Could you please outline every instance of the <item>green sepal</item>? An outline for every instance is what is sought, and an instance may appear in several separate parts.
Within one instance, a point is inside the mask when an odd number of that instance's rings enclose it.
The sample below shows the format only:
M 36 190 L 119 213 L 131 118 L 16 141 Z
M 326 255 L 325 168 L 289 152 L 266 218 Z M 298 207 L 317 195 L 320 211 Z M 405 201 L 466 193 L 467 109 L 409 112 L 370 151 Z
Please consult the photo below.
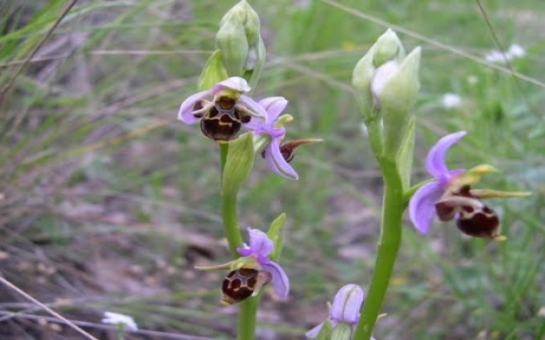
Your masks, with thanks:
M 272 240 L 274 244 L 274 248 L 272 253 L 269 257 L 274 261 L 278 261 L 282 250 L 284 240 L 283 235 L 283 229 L 285 222 L 286 218 L 286 214 L 282 213 L 272 222 L 270 227 L 266 235 Z
M 350 325 L 342 322 L 335 326 L 332 330 L 330 339 L 333 340 L 350 340 L 351 338 L 352 329 Z
M 407 126 L 404 137 L 401 143 L 396 159 L 398 170 L 403 186 L 403 190 L 407 190 L 410 185 L 410 178 L 412 170 L 413 159 L 415 140 L 415 118 L 411 117 Z
M 263 41 L 260 36 L 259 38 L 256 51 L 257 53 L 255 63 L 251 69 L 248 68 L 248 65 L 245 65 L 245 68 L 243 76 L 248 82 L 251 88 L 254 89 L 256 88 L 261 72 L 266 60 L 266 49 Z
M 388 80 L 385 84 L 382 92 L 378 95 L 383 119 L 383 154 L 387 157 L 392 158 L 396 156 L 402 139 L 405 134 L 407 123 L 411 115 L 410 111 L 412 106 L 416 99 L 420 86 L 418 75 L 421 51 L 420 53 L 420 47 L 416 47 L 401 63 L 397 71 Z
M 370 90 L 371 82 L 374 76 L 375 68 L 373 65 L 373 57 L 375 50 L 374 45 L 358 62 L 353 70 L 352 79 L 352 85 L 355 90 L 355 97 L 365 120 L 375 117 L 374 102 Z
M 397 35 L 392 29 L 388 28 L 386 32 L 379 37 L 373 46 L 374 47 L 373 60 L 373 66 L 377 68 L 391 60 L 395 60 L 400 61 L 405 57 L 405 51 L 400 40 Z
M 223 170 L 222 183 L 221 182 L 222 195 L 231 196 L 235 196 L 247 178 L 253 166 L 254 157 L 253 144 L 253 133 L 245 133 L 238 138 L 229 142 L 228 143 L 228 150 L 225 163 Z
M 199 88 L 201 91 L 210 89 L 216 84 L 228 78 L 227 72 L 223 66 L 221 52 L 220 50 L 216 50 L 209 58 L 199 78 Z
M 332 326 L 330 320 L 327 320 L 324 324 L 318 335 L 316 339 L 319 340 L 330 340 L 332 335 Z

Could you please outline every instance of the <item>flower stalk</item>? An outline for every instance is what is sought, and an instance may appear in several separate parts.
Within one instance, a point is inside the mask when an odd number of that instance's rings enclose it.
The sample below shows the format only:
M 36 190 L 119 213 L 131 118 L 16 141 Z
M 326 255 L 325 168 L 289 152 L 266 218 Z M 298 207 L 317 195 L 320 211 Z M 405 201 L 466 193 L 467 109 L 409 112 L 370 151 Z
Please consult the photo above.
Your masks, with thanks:
M 381 229 L 381 234 L 378 246 L 378 252 L 375 264 L 375 269 L 359 322 L 356 328 L 354 339 L 370 339 L 386 293 L 395 264 L 402 237 L 402 218 L 405 206 L 404 202 L 402 181 L 397 169 L 396 161 L 382 156 L 376 157 L 383 174 L 384 190 Z M 374 131 L 370 130 L 370 137 Z
M 243 243 L 238 221 L 237 202 L 238 199 L 237 194 L 227 193 L 222 189 L 221 196 L 221 213 L 225 232 L 231 254 L 235 257 L 241 257 L 237 250 Z M 238 340 L 253 340 L 255 336 L 256 318 L 259 301 L 261 293 L 254 298 L 245 300 L 240 304 L 238 322 Z M 229 150 L 229 143 L 220 143 L 221 178 L 223 182 L 225 167 Z
M 353 73 L 352 83 L 357 92 L 358 103 L 368 130 L 369 142 L 382 173 L 384 187 L 380 237 L 374 271 L 366 300 L 353 339 L 370 339 L 386 293 L 395 264 L 402 237 L 402 217 L 406 206 L 405 191 L 409 185 L 410 172 L 414 143 L 414 123 L 410 109 L 419 89 L 418 71 L 420 58 L 420 49 L 416 48 L 406 58 L 402 44 L 393 31 L 387 30 L 357 64 Z

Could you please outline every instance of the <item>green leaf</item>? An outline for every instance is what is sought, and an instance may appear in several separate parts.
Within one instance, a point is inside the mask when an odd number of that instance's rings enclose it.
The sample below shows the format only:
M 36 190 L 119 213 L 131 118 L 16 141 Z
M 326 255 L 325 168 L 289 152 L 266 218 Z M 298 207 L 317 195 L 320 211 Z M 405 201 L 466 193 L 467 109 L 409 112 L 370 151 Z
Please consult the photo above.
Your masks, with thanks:
M 403 139 L 396 158 L 397 162 L 398 171 L 401 179 L 404 191 L 408 189 L 410 185 L 410 175 L 411 177 L 413 159 L 415 139 L 415 120 L 413 116 L 409 122 Z
M 222 188 L 222 195 L 235 197 L 243 183 L 247 178 L 253 166 L 254 157 L 253 142 L 253 137 L 252 133 L 245 133 L 238 138 L 229 142 L 228 145 L 228 150 L 224 167 L 221 186 Z
M 199 81 L 199 88 L 201 91 L 211 89 L 215 84 L 228 78 L 227 72 L 223 66 L 222 58 L 220 50 L 216 50 L 209 58 L 200 76 Z
M 270 257 L 274 261 L 278 261 L 282 250 L 284 238 L 282 233 L 286 218 L 286 214 L 282 213 L 272 222 L 270 227 L 266 235 L 272 240 L 274 244 L 274 248 L 272 253 Z

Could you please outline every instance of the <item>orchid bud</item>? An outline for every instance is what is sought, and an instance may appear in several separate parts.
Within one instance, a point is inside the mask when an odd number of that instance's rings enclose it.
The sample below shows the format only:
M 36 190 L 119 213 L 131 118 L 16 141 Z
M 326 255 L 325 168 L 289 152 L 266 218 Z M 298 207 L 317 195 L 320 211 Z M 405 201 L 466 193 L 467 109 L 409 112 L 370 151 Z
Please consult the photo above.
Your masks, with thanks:
M 360 316 L 360 312 L 364 299 L 364 293 L 361 287 L 354 284 L 347 284 L 340 289 L 335 296 L 333 303 L 330 308 L 329 318 L 306 333 L 306 337 L 312 339 L 318 338 L 318 340 L 323 333 L 328 334 L 331 332 L 331 339 L 350 339 L 351 327 L 357 324 Z
M 240 18 L 236 15 L 229 15 L 230 20 L 222 20 L 223 23 L 217 33 L 216 38 L 216 48 L 220 50 L 224 68 L 225 68 L 229 76 L 242 76 L 243 71 L 242 71 L 248 55 L 249 48 L 243 23 L 238 20 Z M 226 15 L 227 17 L 230 13 L 229 11 Z
M 226 13 L 220 22 L 220 28 L 216 36 L 216 46 L 221 52 L 223 63 L 226 70 L 229 76 L 241 76 L 247 79 L 252 87 L 255 87 L 258 75 L 265 61 L 265 47 L 260 35 L 260 20 L 258 15 L 246 1 L 242 0 Z
M 418 72 L 420 57 L 420 48 L 415 49 L 406 58 L 403 46 L 395 33 L 389 28 L 376 42 L 357 64 L 353 73 L 352 83 L 357 92 L 356 97 L 364 116 L 366 123 L 374 119 L 381 119 L 383 127 L 378 131 L 382 144 L 382 152 L 392 158 L 395 157 L 405 133 L 410 116 L 410 106 L 414 101 L 419 88 Z M 375 125 L 381 127 L 380 123 Z

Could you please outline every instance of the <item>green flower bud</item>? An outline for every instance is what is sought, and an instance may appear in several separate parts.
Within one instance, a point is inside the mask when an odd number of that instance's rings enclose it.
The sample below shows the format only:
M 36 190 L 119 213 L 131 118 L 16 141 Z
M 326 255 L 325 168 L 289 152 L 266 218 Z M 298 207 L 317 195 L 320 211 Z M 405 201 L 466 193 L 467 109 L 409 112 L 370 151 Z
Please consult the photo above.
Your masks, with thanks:
M 239 22 L 235 20 L 228 20 L 225 24 L 221 26 L 216 36 L 216 48 L 220 50 L 224 68 L 225 68 L 229 76 L 242 76 L 244 66 L 248 57 L 249 46 L 245 34 L 244 26 Z
M 388 29 L 377 41 L 355 66 L 352 79 L 352 83 L 356 91 L 356 97 L 366 123 L 374 122 L 371 134 L 378 137 L 378 145 L 384 155 L 394 158 L 401 144 L 410 116 L 410 108 L 414 101 L 420 86 L 418 76 L 420 56 L 420 48 L 415 49 L 407 57 L 401 43 L 394 31 Z
M 225 68 L 230 76 L 241 76 L 248 80 L 253 88 L 256 84 L 259 73 L 265 61 L 265 51 L 264 44 L 260 35 L 260 20 L 258 15 L 246 1 L 242 0 L 228 11 L 220 21 L 220 28 L 216 37 L 216 47 L 222 51 L 222 57 Z

